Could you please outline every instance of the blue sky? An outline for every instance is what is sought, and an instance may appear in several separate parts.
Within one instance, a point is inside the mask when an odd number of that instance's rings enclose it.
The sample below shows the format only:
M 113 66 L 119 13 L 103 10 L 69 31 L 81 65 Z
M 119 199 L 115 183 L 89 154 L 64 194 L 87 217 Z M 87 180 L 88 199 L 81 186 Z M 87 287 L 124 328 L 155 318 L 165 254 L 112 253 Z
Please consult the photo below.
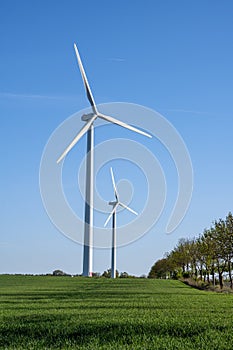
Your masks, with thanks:
M 59 268 L 71 273 L 82 273 L 82 247 L 60 234 L 50 221 L 43 207 L 39 187 L 39 166 L 44 147 L 51 134 L 67 117 L 88 106 L 73 49 L 74 41 L 78 44 L 96 101 L 100 103 L 119 101 L 139 104 L 158 111 L 171 122 L 184 139 L 192 160 L 194 173 L 194 187 L 191 205 L 181 225 L 170 235 L 166 235 L 165 228 L 172 205 L 168 203 L 157 225 L 143 237 L 134 243 L 118 249 L 118 269 L 138 275 L 147 274 L 152 264 L 167 251 L 171 250 L 181 237 L 191 237 L 200 233 L 216 218 L 223 217 L 232 209 L 233 187 L 232 182 L 233 110 L 232 101 L 233 79 L 233 5 L 231 1 L 120 1 L 43 1 L 38 2 L 24 1 L 2 1 L 0 7 L 0 100 L 1 122 L 1 179 L 0 272 L 47 273 Z M 101 272 L 110 266 L 110 251 L 97 249 L 94 255 L 94 270 Z M 168 159 L 161 156 L 173 202 L 174 198 L 173 189 L 178 185 L 174 170 Z M 111 181 L 106 183 L 106 200 L 111 199 Z M 118 178 L 123 177 L 123 170 L 119 163 Z M 123 136 L 124 131 L 119 130 L 119 136 Z M 158 153 L 162 151 L 158 146 Z

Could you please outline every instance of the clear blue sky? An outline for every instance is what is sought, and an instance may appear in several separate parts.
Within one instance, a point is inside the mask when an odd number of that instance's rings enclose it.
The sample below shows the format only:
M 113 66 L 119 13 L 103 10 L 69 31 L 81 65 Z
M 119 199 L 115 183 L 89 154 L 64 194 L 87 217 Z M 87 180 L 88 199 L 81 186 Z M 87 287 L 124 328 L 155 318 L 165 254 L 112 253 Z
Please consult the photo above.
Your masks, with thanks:
M 118 249 L 117 269 L 138 275 L 147 274 L 154 261 L 173 248 L 179 238 L 197 235 L 215 219 L 225 216 L 233 208 L 232 161 L 233 137 L 233 107 L 232 103 L 233 81 L 233 3 L 229 1 L 176 1 L 172 0 L 140 1 L 48 1 L 42 0 L 38 2 L 9 0 L 0 3 L 0 56 L 1 174 L 0 273 L 46 273 L 58 268 L 71 273 L 82 273 L 82 247 L 66 238 L 53 226 L 44 210 L 39 191 L 39 165 L 44 146 L 54 129 L 64 120 L 75 112 L 88 106 L 74 54 L 73 43 L 77 41 L 96 101 L 102 103 L 115 101 L 137 103 L 153 109 L 164 115 L 175 127 L 182 136 L 190 153 L 194 171 L 194 189 L 191 204 L 187 214 L 180 226 L 170 235 L 165 235 L 165 225 L 170 214 L 168 206 L 155 227 L 141 239 L 130 245 Z M 101 272 L 110 266 L 110 250 L 95 250 L 93 270 Z M 172 188 L 172 177 L 167 163 L 164 170 Z M 107 195 L 111 195 L 110 181 Z M 120 169 L 117 177 L 123 176 Z M 174 178 L 174 188 L 178 180 Z

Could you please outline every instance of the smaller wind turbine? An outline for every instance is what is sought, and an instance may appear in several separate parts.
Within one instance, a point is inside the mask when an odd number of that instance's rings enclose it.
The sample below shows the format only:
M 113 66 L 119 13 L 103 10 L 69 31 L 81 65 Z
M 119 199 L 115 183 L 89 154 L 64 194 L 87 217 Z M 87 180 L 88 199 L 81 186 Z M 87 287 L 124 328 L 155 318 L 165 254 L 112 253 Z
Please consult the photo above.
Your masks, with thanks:
M 118 193 L 112 168 L 112 166 L 110 169 L 112 181 L 115 197 L 115 201 L 108 202 L 110 206 L 111 204 L 113 208 L 104 225 L 105 228 L 112 216 L 112 247 L 111 266 L 111 278 L 115 278 L 116 276 L 116 217 L 117 207 L 120 206 L 136 215 L 138 215 L 138 213 L 121 202 L 120 202 Z

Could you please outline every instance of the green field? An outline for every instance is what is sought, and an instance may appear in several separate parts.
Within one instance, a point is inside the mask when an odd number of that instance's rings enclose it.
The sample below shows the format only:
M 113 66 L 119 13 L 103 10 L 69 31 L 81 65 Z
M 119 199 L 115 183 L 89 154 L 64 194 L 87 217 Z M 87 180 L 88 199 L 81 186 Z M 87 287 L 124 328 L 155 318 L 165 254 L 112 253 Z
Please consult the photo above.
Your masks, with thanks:
M 225 350 L 233 348 L 233 295 L 227 294 L 199 291 L 185 285 L 178 281 L 138 279 L 118 279 L 114 280 L 101 278 L 59 277 L 7 276 L 1 275 L 0 280 L 0 349 L 126 349 L 164 349 L 168 350 L 181 349 L 221 349 Z

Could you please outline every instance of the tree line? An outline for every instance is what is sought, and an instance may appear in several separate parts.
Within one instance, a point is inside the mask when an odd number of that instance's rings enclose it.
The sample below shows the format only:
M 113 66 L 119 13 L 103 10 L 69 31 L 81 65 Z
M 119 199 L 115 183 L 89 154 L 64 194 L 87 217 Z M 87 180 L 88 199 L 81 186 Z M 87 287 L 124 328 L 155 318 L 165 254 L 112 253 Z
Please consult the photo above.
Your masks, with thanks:
M 47 274 L 45 275 L 54 276 L 59 276 L 76 277 L 82 277 L 82 274 L 78 275 L 80 274 L 72 275 L 67 273 L 61 270 L 57 269 L 55 270 L 54 270 L 52 274 Z M 111 278 L 111 268 L 103 272 L 102 274 L 98 272 L 94 272 L 92 273 L 92 277 L 100 277 Z M 123 278 L 135 278 L 136 276 L 128 274 L 127 272 L 119 272 L 117 269 L 116 272 L 116 277 Z M 141 275 L 140 278 L 146 278 L 146 275 Z
M 177 245 L 170 253 L 166 253 L 164 258 L 155 262 L 150 271 L 148 277 L 151 278 L 181 278 L 179 277 L 189 278 L 188 277 L 205 282 L 209 284 L 215 284 L 217 279 L 221 289 L 223 288 L 224 283 L 224 279 L 228 279 L 231 289 L 233 289 L 233 217 L 231 212 L 223 219 L 215 220 L 209 229 L 205 229 L 203 233 L 197 237 L 192 238 L 180 239 Z

